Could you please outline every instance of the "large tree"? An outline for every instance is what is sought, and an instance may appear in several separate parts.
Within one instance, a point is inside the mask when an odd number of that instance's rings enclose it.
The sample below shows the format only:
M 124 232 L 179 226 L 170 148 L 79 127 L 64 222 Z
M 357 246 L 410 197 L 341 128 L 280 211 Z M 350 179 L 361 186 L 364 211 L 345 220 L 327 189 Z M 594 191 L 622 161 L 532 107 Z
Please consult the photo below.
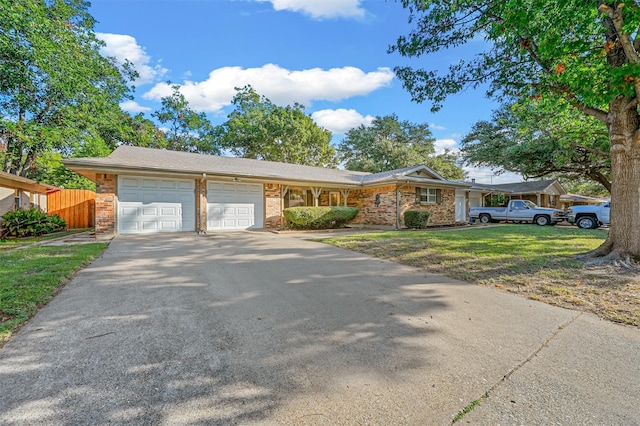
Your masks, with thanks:
M 606 124 L 610 143 L 611 171 L 611 228 L 605 242 L 589 255 L 609 260 L 622 257 L 640 259 L 640 116 L 638 112 L 640 89 L 640 42 L 639 36 L 640 8 L 637 0 L 619 1 L 591 0 L 459 0 L 401 0 L 410 13 L 410 21 L 415 28 L 406 36 L 401 36 L 390 50 L 408 57 L 417 57 L 472 42 L 478 45 L 480 39 L 485 39 L 486 49 L 470 60 L 462 60 L 443 72 L 409 67 L 397 67 L 396 73 L 416 102 L 431 101 L 437 110 L 448 95 L 485 84 L 489 85 L 489 95 L 508 97 L 557 99 Z
M 108 126 L 121 112 L 118 104 L 129 95 L 128 81 L 136 75 L 128 63 L 119 65 L 112 59 L 103 57 L 98 50 L 104 44 L 97 39 L 93 31 L 94 21 L 88 12 L 89 2 L 81 0 L 0 0 L 0 148 L 3 171 L 28 177 L 32 173 L 39 154 L 50 151 L 69 152 L 80 146 L 101 144 L 100 127 Z
M 476 166 L 497 168 L 497 174 L 506 171 L 522 174 L 526 178 L 559 177 L 566 181 L 583 182 L 590 180 L 596 182 L 609 193 L 611 188 L 610 171 L 609 140 L 606 127 L 603 123 L 574 109 L 558 108 L 554 104 L 535 99 L 528 102 L 506 105 L 494 113 L 491 121 L 482 121 L 475 123 L 470 133 L 463 138 L 461 145 L 461 153 L 466 163 Z
M 302 105 L 296 103 L 292 106 L 282 107 L 274 104 L 267 98 L 258 94 L 250 85 L 242 88 L 236 88 L 236 94 L 233 99 L 234 110 L 228 116 L 228 120 L 217 128 L 217 135 L 220 145 L 229 150 L 235 155 L 241 157 L 306 165 L 328 167 L 335 167 L 337 163 L 334 148 L 330 145 L 331 132 L 317 125 L 310 116 L 306 114 Z
M 439 155 L 435 155 L 434 139 L 428 124 L 417 124 L 406 121 L 400 121 L 396 114 L 383 117 L 375 117 L 370 125 L 361 125 L 348 131 L 338 148 L 340 158 L 347 170 L 362 171 L 375 173 L 423 164 L 429 166 L 444 177 L 450 179 L 463 179 L 463 170 L 456 165 L 457 158 L 449 152 Z
M 161 99 L 162 108 L 151 115 L 157 119 L 160 124 L 169 127 L 165 130 L 166 140 L 166 148 L 177 151 L 184 151 L 208 154 L 220 154 L 220 150 L 214 134 L 214 128 L 204 113 L 198 113 L 192 109 L 184 96 L 180 91 L 180 85 L 172 85 L 172 94 Z

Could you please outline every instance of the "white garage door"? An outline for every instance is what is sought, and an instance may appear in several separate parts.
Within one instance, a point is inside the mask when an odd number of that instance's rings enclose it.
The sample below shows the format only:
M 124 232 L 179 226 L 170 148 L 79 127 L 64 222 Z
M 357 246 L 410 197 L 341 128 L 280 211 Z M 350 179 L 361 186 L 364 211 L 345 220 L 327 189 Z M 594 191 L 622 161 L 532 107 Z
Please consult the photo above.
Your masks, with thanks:
M 261 184 L 254 184 L 227 182 L 208 181 L 207 186 L 207 230 L 263 228 L 263 190 Z
M 131 176 L 120 176 L 118 182 L 118 233 L 145 233 L 191 231 L 195 231 L 195 184 L 194 180 L 178 179 L 167 179 Z

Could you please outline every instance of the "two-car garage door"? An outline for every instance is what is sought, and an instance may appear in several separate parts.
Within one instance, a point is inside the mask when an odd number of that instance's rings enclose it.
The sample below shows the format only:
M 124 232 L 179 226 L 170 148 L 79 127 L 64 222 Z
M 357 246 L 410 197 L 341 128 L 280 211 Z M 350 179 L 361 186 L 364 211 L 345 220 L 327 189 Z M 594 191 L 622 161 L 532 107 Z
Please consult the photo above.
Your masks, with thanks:
M 191 179 L 170 179 L 135 176 L 120 176 L 118 180 L 118 233 L 143 233 L 195 231 L 196 206 L 195 193 L 195 181 Z M 263 228 L 263 192 L 261 184 L 208 181 L 207 186 L 207 230 L 213 230 Z

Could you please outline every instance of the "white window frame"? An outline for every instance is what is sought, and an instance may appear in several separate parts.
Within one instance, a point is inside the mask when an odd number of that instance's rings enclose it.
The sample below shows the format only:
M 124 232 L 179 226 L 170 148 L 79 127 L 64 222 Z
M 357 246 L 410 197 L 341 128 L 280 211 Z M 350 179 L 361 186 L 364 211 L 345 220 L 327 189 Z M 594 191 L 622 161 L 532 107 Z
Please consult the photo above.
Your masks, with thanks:
M 331 191 L 330 193 L 329 191 L 329 206 L 340 206 L 340 192 L 335 191 Z M 336 199 L 336 203 L 334 204 L 332 203 L 332 199 L 335 194 Z
M 436 204 L 437 202 L 437 189 L 433 188 L 419 188 L 419 198 L 421 203 Z

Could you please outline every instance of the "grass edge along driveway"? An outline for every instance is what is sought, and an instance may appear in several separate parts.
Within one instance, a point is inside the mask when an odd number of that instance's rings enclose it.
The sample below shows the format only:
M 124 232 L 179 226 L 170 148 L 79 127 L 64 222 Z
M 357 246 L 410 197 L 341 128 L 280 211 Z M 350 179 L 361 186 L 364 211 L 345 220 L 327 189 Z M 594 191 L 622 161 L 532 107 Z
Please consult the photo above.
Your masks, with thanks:
M 372 256 L 423 269 L 431 273 L 435 273 L 571 309 L 591 312 L 610 321 L 640 327 L 640 277 L 615 266 L 586 267 L 574 258 L 576 254 L 583 253 L 600 245 L 606 237 L 606 231 L 559 227 L 541 227 L 533 225 L 502 225 L 489 227 L 479 226 L 457 230 L 433 231 L 396 231 L 349 235 L 318 240 L 326 243 Z
M 0 348 L 27 321 L 43 306 L 51 300 L 70 280 L 76 271 L 88 265 L 106 249 L 109 243 L 91 243 L 85 244 L 54 246 L 37 246 L 14 248 L 8 248 L 0 246 Z

